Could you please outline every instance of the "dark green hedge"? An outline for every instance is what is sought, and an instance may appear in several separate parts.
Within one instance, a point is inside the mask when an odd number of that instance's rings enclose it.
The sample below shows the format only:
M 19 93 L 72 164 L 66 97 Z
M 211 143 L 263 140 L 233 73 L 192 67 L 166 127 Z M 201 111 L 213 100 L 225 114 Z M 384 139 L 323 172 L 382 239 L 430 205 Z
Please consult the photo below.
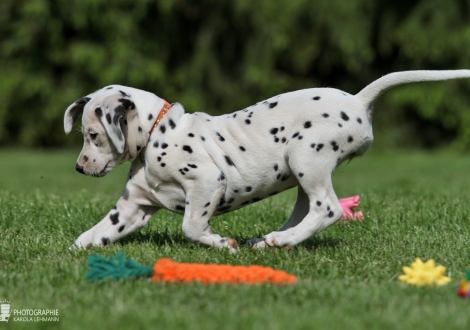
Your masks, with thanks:
M 109 84 L 117 83 L 151 91 L 168 100 L 181 102 L 188 111 L 204 111 L 216 114 L 234 111 L 276 94 L 297 89 L 324 86 L 338 87 L 354 94 L 374 79 L 393 71 L 416 69 L 447 69 L 470 68 L 470 0 L 402 0 L 386 1 L 364 0 L 160 0 L 1 0 L 0 5 L 0 145 L 17 144 L 27 146 L 61 146 L 81 141 L 80 133 L 73 138 L 65 137 L 62 126 L 63 113 L 68 105 L 83 95 Z M 470 81 L 417 84 L 394 89 L 381 98 L 376 111 L 375 128 L 388 145 L 433 147 L 452 144 L 463 149 L 470 149 Z

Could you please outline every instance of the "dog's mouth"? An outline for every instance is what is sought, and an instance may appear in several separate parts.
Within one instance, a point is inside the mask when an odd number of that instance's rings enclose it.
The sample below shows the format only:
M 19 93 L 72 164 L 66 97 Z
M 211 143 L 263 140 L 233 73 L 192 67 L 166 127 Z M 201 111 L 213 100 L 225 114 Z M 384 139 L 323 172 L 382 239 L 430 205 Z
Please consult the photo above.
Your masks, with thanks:
M 111 171 L 114 167 L 114 163 L 111 159 L 110 161 L 108 161 L 101 171 L 97 172 L 91 172 L 89 175 L 93 177 L 103 177 Z

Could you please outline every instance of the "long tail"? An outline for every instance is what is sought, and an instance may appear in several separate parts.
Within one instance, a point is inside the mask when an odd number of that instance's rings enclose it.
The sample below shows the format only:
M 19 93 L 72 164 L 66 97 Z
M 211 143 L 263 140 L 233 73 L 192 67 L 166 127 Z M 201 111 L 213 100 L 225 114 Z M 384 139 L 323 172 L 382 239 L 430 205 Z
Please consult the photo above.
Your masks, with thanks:
M 470 70 L 446 70 L 444 71 L 411 71 L 397 72 L 386 75 L 373 82 L 360 91 L 356 96 L 362 100 L 363 104 L 369 108 L 377 97 L 379 96 L 388 89 L 395 86 L 408 83 L 424 81 L 436 81 L 453 79 L 464 78 L 470 78 Z

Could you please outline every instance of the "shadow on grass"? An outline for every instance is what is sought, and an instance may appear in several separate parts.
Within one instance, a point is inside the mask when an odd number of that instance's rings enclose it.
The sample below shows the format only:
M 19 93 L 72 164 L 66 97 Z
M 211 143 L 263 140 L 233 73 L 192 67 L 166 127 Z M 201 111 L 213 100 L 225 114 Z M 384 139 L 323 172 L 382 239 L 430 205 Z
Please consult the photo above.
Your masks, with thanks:
M 140 232 L 134 233 L 118 241 L 123 245 L 136 243 L 144 244 L 149 243 L 156 246 L 173 245 L 190 245 L 191 241 L 182 235 L 166 231 L 164 232 L 160 232 L 144 233 Z
M 140 232 L 134 233 L 120 240 L 119 243 L 123 245 L 134 244 L 151 244 L 157 246 L 173 245 L 188 246 L 195 244 L 181 234 L 168 231 L 163 232 L 158 232 L 144 233 Z M 299 246 L 308 250 L 327 249 L 336 248 L 342 245 L 348 245 L 347 241 L 343 239 L 338 239 L 326 237 L 313 237 L 302 243 Z M 232 237 L 238 242 L 240 247 L 248 247 L 247 240 L 253 239 L 253 237 L 239 236 Z
M 326 238 L 320 237 L 314 237 L 310 239 L 309 239 L 301 244 L 301 246 L 305 248 L 310 250 L 314 250 L 326 248 L 336 248 L 342 245 L 346 245 L 349 243 L 345 240 L 343 239 L 339 239 L 324 237 Z

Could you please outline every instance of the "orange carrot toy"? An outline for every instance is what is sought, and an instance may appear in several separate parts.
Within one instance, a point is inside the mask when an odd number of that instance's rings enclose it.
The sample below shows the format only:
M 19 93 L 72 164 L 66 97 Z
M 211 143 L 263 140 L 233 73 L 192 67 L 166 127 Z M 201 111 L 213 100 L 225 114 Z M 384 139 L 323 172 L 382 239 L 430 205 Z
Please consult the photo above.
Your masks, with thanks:
M 297 278 L 293 275 L 281 270 L 275 270 L 271 268 L 254 265 L 255 266 L 240 266 L 209 264 L 187 263 L 180 263 L 164 258 L 158 260 L 153 267 L 143 266 L 138 264 L 132 259 L 127 259 L 122 252 L 108 259 L 98 255 L 93 255 L 89 257 L 88 264 L 91 267 L 86 277 L 91 281 L 102 281 L 108 279 L 151 277 L 154 282 L 179 283 L 201 282 L 205 284 L 225 283 L 232 284 L 249 284 L 272 283 L 281 285 L 286 284 L 293 284 L 297 282 Z

